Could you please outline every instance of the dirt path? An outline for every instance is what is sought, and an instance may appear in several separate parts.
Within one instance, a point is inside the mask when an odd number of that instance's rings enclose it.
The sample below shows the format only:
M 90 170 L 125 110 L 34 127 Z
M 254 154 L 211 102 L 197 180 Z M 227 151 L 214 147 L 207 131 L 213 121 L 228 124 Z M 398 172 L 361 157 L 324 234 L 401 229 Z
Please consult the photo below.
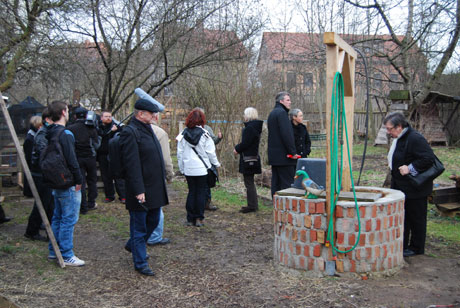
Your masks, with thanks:
M 458 247 L 447 247 L 442 243 L 431 240 L 428 244 L 427 254 L 407 259 L 407 266 L 394 277 L 371 277 L 366 281 L 354 276 L 310 278 L 303 272 L 294 272 L 274 264 L 272 255 L 273 237 L 272 217 L 269 205 L 257 213 L 240 214 L 235 206 L 221 205 L 218 211 L 207 214 L 205 228 L 185 227 L 184 191 L 172 191 L 170 195 L 171 204 L 165 208 L 165 235 L 171 239 L 172 244 L 147 248 L 151 256 L 149 263 L 156 272 L 156 277 L 143 277 L 134 271 L 130 254 L 124 251 L 123 246 L 128 236 L 127 230 L 128 218 L 127 212 L 121 204 L 100 204 L 99 209 L 81 218 L 75 230 L 75 253 L 87 262 L 86 267 L 60 269 L 57 265 L 46 260 L 47 250 L 46 244 L 26 240 L 23 236 L 27 216 L 31 208 L 31 202 L 21 202 L 6 205 L 7 212 L 15 217 L 14 221 L 0 226 L 0 294 L 21 307 L 427 307 L 434 304 L 450 304 L 460 307 L 460 259 Z

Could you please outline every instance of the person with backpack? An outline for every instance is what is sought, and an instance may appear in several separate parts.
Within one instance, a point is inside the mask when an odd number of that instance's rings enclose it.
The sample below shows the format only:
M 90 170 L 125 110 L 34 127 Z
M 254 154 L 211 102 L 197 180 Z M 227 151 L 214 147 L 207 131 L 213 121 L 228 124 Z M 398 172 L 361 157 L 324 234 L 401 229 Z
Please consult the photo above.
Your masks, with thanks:
M 131 119 L 129 125 L 125 126 L 120 135 L 121 159 L 126 189 L 126 208 L 129 212 L 130 218 L 130 237 L 125 245 L 125 249 L 132 253 L 134 267 L 141 275 L 154 276 L 155 274 L 147 262 L 147 250 L 146 243 L 153 231 L 159 223 L 161 207 L 168 205 L 168 198 L 166 186 L 166 172 L 160 144 L 151 127 L 154 122 L 154 114 L 159 112 L 159 108 L 148 100 L 138 99 L 134 107 L 134 115 Z
M 48 128 L 52 123 L 49 114 L 48 108 L 45 108 L 42 113 L 42 122 L 43 124 L 36 133 L 33 141 L 33 145 L 31 151 L 30 166 L 30 170 L 41 201 L 49 221 L 51 223 L 54 209 L 54 201 L 51 188 L 44 184 L 43 178 L 39 164 L 40 153 L 45 149 L 48 143 L 46 137 Z M 29 216 L 28 222 L 24 236 L 33 240 L 48 241 L 47 237 L 39 234 L 40 228 L 42 223 L 42 219 L 37 206 L 35 201 L 32 211 Z
M 97 186 L 97 171 L 96 152 L 100 145 L 100 138 L 92 120 L 87 124 L 86 119 L 88 112 L 89 111 L 82 107 L 78 107 L 74 111 L 77 120 L 73 124 L 68 126 L 68 130 L 72 132 L 75 138 L 75 150 L 82 177 L 82 188 L 81 192 L 82 196 L 80 211 L 81 214 L 85 214 L 90 210 L 98 208 L 95 201 L 98 195 Z
M 68 121 L 69 111 L 67 106 L 64 102 L 58 101 L 54 101 L 48 106 L 51 119 L 54 123 L 49 127 L 47 139 L 48 139 L 48 145 L 42 152 L 40 158 L 40 166 L 45 184 L 52 188 L 55 206 L 51 226 L 58 245 L 66 266 L 81 266 L 86 265 L 84 261 L 75 256 L 73 249 L 73 239 L 74 227 L 78 220 L 80 211 L 82 178 L 75 151 L 75 140 L 73 134 L 64 127 Z M 48 259 L 52 260 L 56 260 L 56 255 L 50 242 Z

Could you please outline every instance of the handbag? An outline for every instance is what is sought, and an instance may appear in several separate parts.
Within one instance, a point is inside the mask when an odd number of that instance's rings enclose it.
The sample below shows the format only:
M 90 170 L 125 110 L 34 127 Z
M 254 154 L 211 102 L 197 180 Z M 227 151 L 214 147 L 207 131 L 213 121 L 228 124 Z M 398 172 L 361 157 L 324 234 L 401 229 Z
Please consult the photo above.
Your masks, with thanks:
M 207 170 L 207 184 L 209 188 L 212 188 L 216 186 L 216 182 L 219 182 L 218 176 L 218 172 L 216 167 L 211 162 L 211 166 L 209 169 L 205 162 L 198 153 L 194 147 L 192 149 L 205 166 Z
M 435 154 L 435 157 L 433 165 L 430 168 L 423 172 L 419 172 L 416 176 L 408 175 L 411 182 L 414 186 L 420 186 L 427 182 L 427 181 L 431 181 L 438 177 L 438 176 L 442 174 L 445 169 L 444 165 L 442 163 Z
M 421 186 L 427 182 L 428 181 L 432 181 L 444 172 L 445 168 L 441 161 L 438 158 L 434 153 L 434 162 L 432 166 L 426 170 L 422 172 L 420 172 L 415 176 L 410 175 L 410 172 L 408 175 L 410 181 L 413 186 L 417 187 Z M 407 141 L 404 149 L 404 153 L 408 152 L 407 151 Z
M 261 167 L 260 155 L 254 156 L 244 156 L 244 153 L 243 155 L 243 165 L 245 170 L 248 170 L 257 169 Z

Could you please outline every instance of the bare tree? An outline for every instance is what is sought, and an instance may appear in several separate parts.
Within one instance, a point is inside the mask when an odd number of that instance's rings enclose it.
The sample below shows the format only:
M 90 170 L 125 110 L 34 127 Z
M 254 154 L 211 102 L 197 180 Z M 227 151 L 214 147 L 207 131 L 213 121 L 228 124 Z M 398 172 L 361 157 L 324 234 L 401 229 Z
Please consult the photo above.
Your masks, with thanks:
M 69 33 L 80 38 L 88 38 L 93 42 L 85 47 L 94 51 L 86 55 L 96 61 L 90 66 L 86 65 L 81 54 L 73 56 L 85 76 L 91 76 L 93 94 L 99 101 L 102 108 L 110 109 L 115 113 L 127 103 L 136 87 L 141 87 L 154 97 L 189 70 L 218 61 L 228 61 L 243 58 L 245 49 L 243 43 L 254 37 L 261 26 L 256 7 L 252 1 L 241 2 L 236 0 L 218 1 L 201 1 L 195 0 L 185 1 L 171 0 L 163 1 L 141 0 L 124 0 L 115 2 L 100 0 L 89 0 L 78 14 L 61 21 L 59 25 L 63 35 L 69 38 Z
M 382 52 L 377 54 L 391 64 L 401 77 L 405 86 L 412 94 L 415 89 L 421 90 L 416 96 L 412 98 L 412 109 L 424 101 L 449 63 L 457 47 L 460 35 L 460 0 L 455 1 L 449 0 L 428 0 L 416 2 L 412 0 L 402 1 L 381 1 L 375 0 L 364 3 L 359 1 L 344 0 L 355 7 L 368 10 L 377 13 L 390 37 L 391 41 L 400 48 L 390 53 Z M 411 61 L 415 58 L 414 46 L 418 46 L 420 50 L 427 58 L 432 68 L 432 73 L 422 84 L 418 84 L 414 68 L 420 66 L 420 62 Z M 403 21 L 390 18 L 390 14 L 398 11 L 407 13 Z M 397 33 L 405 33 L 401 36 Z
M 62 8 L 67 4 L 68 0 L 35 0 L 31 1 L 25 0 L 2 0 L 0 14 L 0 34 L 1 38 L 0 59 L 0 68 L 1 76 L 0 91 L 4 91 L 8 89 L 13 85 L 17 72 L 23 63 L 24 58 L 34 49 L 36 40 L 40 40 L 39 36 L 43 34 L 40 28 L 45 27 L 46 31 L 47 22 L 52 12 Z

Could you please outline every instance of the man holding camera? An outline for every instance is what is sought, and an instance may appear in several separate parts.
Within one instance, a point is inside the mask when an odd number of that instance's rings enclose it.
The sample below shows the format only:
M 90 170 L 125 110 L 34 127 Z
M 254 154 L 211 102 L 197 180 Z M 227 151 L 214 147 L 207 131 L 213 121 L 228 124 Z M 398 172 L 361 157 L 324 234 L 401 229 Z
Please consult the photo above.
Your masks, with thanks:
M 122 179 L 114 179 L 110 170 L 108 155 L 109 155 L 109 141 L 115 134 L 115 133 L 120 131 L 119 123 L 115 123 L 113 119 L 110 111 L 105 110 L 101 112 L 100 122 L 98 129 L 99 134 L 102 138 L 100 147 L 97 153 L 97 161 L 98 159 L 102 179 L 104 186 L 105 200 L 103 201 L 107 203 L 115 201 L 115 188 L 120 200 L 123 203 L 125 203 L 125 181 Z M 113 186 L 115 181 L 115 187 Z
M 95 125 L 94 113 L 93 112 L 87 121 L 88 112 L 84 107 L 79 107 L 74 110 L 76 117 L 76 122 L 67 128 L 74 134 L 75 140 L 75 150 L 82 176 L 82 193 L 80 213 L 85 215 L 88 211 L 97 208 L 95 201 L 97 197 L 97 177 L 96 152 L 100 145 L 100 140 Z M 89 193 L 86 196 L 86 187 Z

